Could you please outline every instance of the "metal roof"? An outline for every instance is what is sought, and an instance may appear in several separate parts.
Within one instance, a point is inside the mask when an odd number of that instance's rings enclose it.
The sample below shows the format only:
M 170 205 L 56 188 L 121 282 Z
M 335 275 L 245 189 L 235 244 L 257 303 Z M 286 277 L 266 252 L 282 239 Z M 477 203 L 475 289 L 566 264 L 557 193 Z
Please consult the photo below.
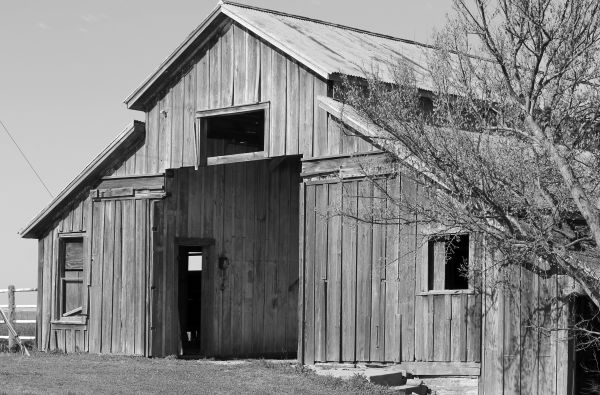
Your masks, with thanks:
M 310 18 L 224 1 L 222 9 L 224 13 L 241 24 L 257 31 L 259 36 L 263 36 L 279 48 L 309 66 L 313 65 L 314 71 L 319 72 L 328 79 L 335 74 L 343 74 L 353 76 L 364 77 L 364 71 L 376 70 L 380 73 L 379 77 L 391 83 L 394 79 L 390 72 L 390 66 L 396 66 L 401 59 L 412 65 L 418 77 L 425 82 L 427 71 L 427 54 L 432 50 L 430 46 L 407 40 Z
M 125 101 L 129 108 L 142 109 L 145 95 L 156 87 L 162 78 L 174 71 L 173 66 L 188 59 L 191 47 L 206 42 L 207 31 L 215 27 L 215 20 L 224 15 L 233 20 L 283 52 L 295 59 L 325 79 L 332 79 L 341 74 L 352 76 L 364 77 L 366 71 L 376 71 L 382 80 L 392 82 L 393 76 L 390 67 L 403 60 L 412 65 L 420 88 L 430 91 L 432 85 L 427 72 L 427 60 L 432 48 L 424 44 L 314 19 L 236 3 L 229 1 L 221 1 L 211 13 L 141 86 L 132 93 Z

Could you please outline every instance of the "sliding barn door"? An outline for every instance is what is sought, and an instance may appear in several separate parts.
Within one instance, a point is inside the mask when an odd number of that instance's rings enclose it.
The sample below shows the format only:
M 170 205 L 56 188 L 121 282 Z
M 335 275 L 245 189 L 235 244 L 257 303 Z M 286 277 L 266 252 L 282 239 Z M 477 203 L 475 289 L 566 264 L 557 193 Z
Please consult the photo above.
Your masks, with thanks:
M 148 314 L 147 301 L 149 297 L 151 214 L 152 201 L 148 199 L 131 199 L 98 199 L 93 202 L 92 213 L 93 222 L 91 240 L 92 244 L 91 281 L 89 304 L 89 351 L 97 353 L 117 353 L 143 355 L 148 355 Z

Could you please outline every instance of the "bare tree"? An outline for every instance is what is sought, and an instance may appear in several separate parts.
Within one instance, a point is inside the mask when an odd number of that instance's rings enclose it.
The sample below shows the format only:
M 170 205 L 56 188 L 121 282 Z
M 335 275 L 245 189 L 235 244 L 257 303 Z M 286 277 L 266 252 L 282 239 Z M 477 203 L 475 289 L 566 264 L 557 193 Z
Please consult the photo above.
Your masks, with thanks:
M 378 69 L 366 72 L 366 82 L 347 79 L 337 94 L 339 98 L 373 126 L 365 136 L 398 163 L 405 164 L 420 178 L 436 186 L 430 193 L 428 204 L 409 204 L 407 199 L 398 199 L 398 205 L 417 213 L 419 221 L 435 222 L 445 228 L 482 234 L 493 249 L 500 253 L 502 266 L 524 266 L 542 276 L 565 274 L 575 280 L 596 306 L 600 308 L 600 148 L 600 2 L 592 0 L 454 0 L 456 15 L 445 29 L 436 34 L 433 47 L 422 47 L 428 58 L 428 75 L 416 74 L 413 65 L 401 62 L 391 68 L 391 78 L 382 78 Z

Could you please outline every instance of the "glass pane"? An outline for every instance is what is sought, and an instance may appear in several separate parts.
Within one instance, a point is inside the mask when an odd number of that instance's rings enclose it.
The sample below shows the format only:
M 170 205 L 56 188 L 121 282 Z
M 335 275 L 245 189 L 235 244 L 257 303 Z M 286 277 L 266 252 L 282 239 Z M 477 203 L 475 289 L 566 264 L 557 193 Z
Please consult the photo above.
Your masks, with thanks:
M 203 260 L 203 256 L 201 255 L 189 255 L 188 258 L 188 271 L 202 271 Z

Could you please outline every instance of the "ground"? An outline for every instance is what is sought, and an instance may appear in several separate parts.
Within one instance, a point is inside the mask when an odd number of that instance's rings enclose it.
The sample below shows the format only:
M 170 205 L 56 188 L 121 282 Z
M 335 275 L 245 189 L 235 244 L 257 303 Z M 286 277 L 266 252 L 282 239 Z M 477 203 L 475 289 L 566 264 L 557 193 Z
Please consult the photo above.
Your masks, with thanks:
M 319 376 L 310 371 L 291 362 L 255 360 L 247 361 L 224 361 L 161 359 L 149 359 L 141 357 L 109 356 L 81 354 L 74 355 L 35 353 L 28 357 L 12 354 L 0 353 L 0 394 L 28 393 L 54 393 L 58 394 L 73 393 L 142 393 L 146 394 L 171 393 L 183 394 L 190 393 L 228 394 L 235 393 L 266 394 L 336 394 L 359 393 L 381 394 L 390 393 L 383 388 L 373 385 L 358 376 L 350 380 L 344 381 L 335 378 Z

